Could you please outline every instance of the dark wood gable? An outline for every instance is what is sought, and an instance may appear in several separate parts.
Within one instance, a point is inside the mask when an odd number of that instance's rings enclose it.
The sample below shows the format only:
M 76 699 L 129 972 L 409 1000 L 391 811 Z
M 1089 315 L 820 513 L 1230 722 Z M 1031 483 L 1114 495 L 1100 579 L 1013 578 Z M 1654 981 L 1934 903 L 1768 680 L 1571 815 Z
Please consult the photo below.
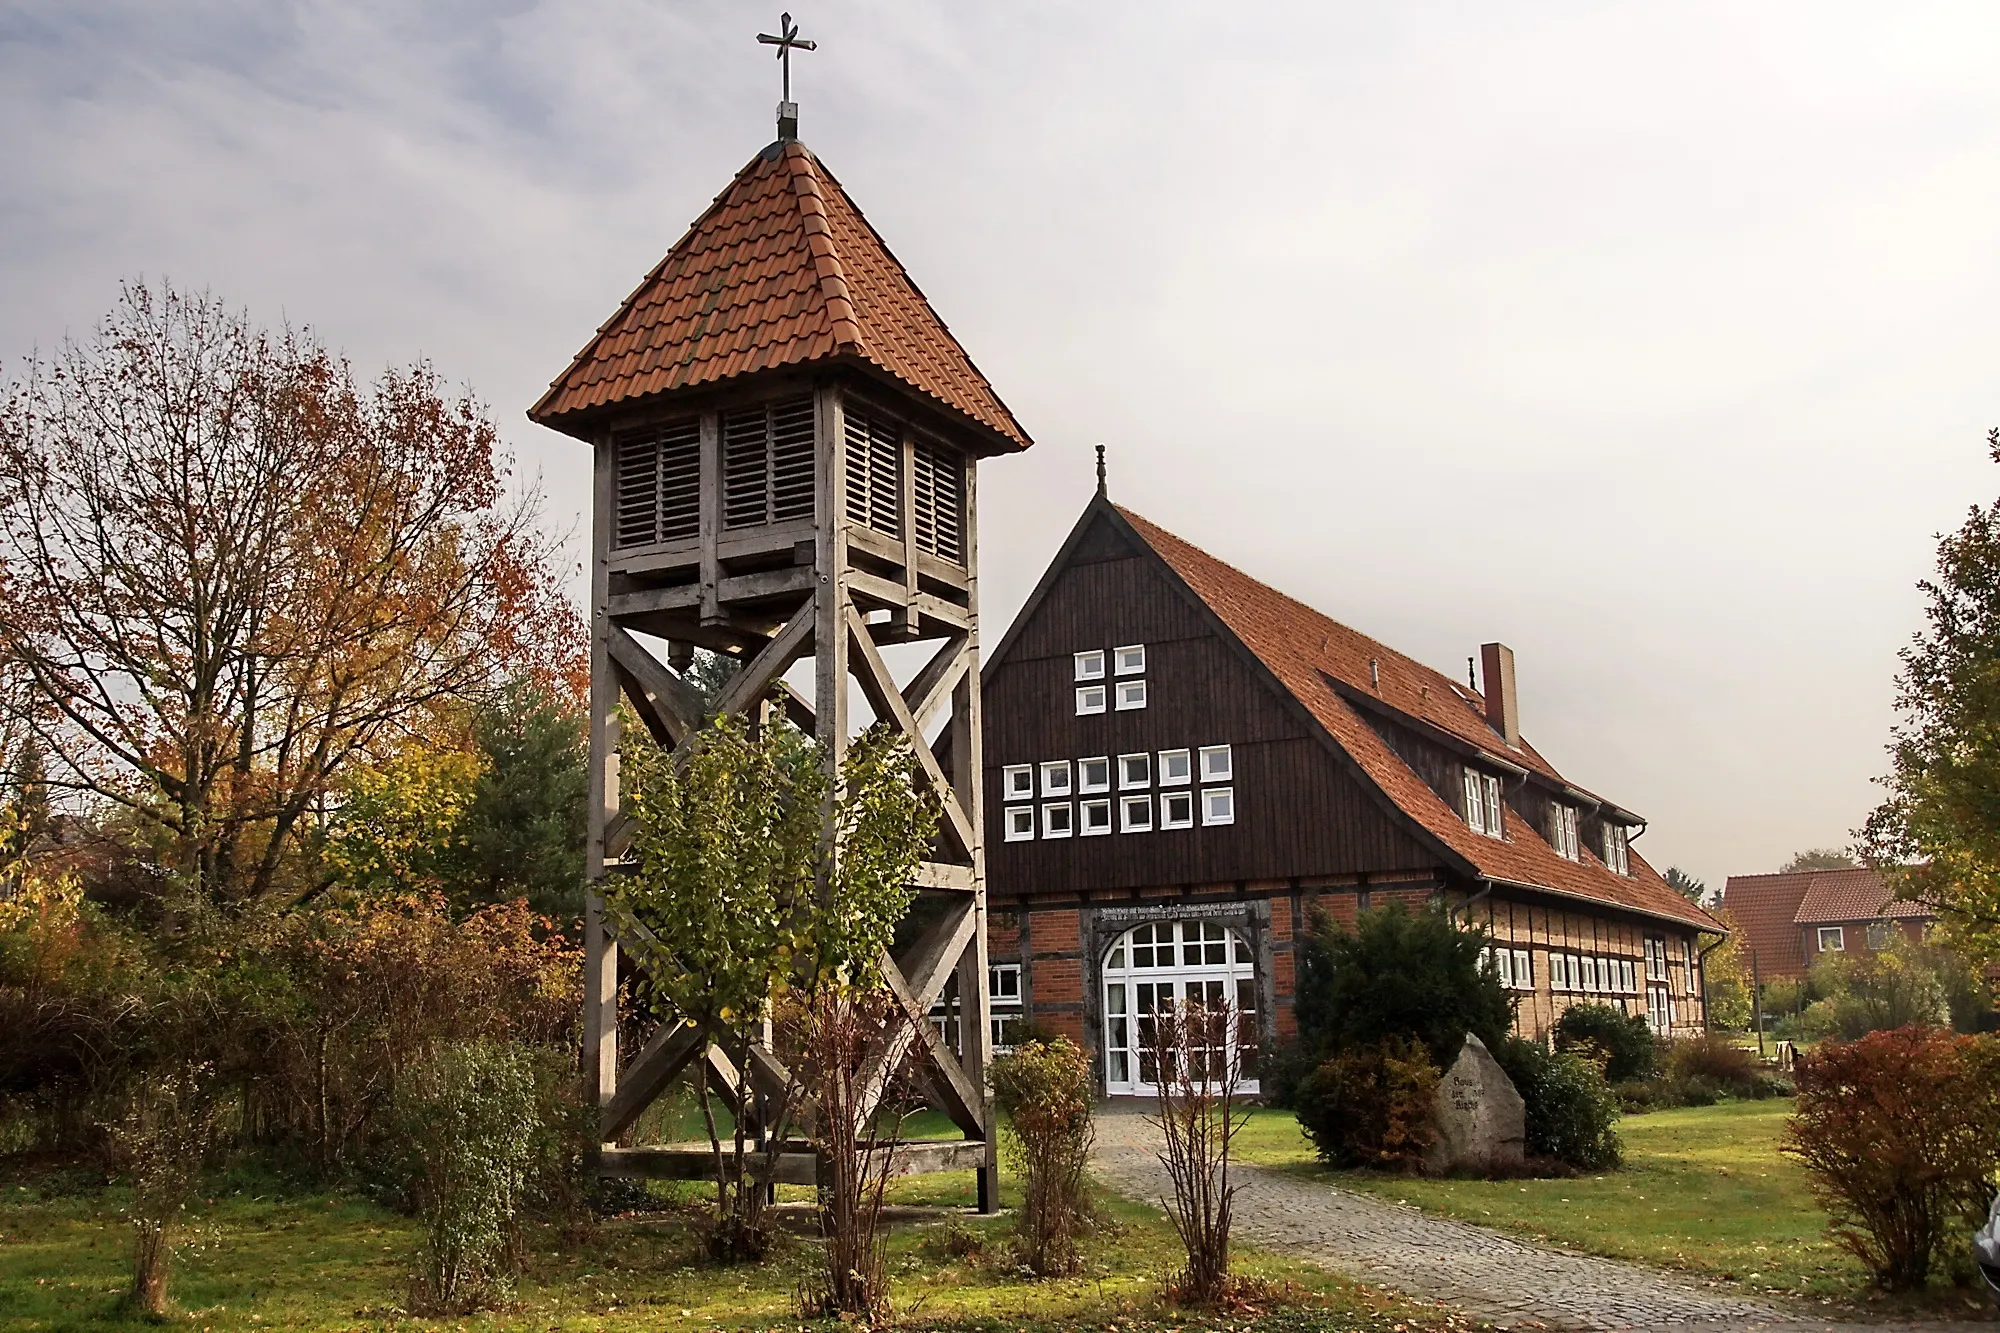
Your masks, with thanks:
M 989 888 L 997 900 L 1023 896 L 1433 869 L 1440 858 L 1398 821 L 1337 753 L 1165 566 L 1100 501 L 1092 505 L 984 672 L 987 845 Z M 1198 799 L 1193 828 L 1120 832 L 1116 760 L 1122 754 L 1186 750 L 1231 746 L 1234 823 L 1205 827 Z M 1113 759 L 1113 830 L 1109 835 L 1044 838 L 1039 765 L 1056 760 L 1078 761 L 1095 755 Z M 1143 709 L 1077 715 L 1075 653 L 1144 644 L 1147 703 Z M 1032 802 L 1008 798 L 1002 774 L 1014 765 L 1036 765 L 1037 791 Z M 1037 810 L 1034 840 L 1008 841 L 1007 810 L 1031 803 Z M 1119 679 L 1107 668 L 1106 686 Z

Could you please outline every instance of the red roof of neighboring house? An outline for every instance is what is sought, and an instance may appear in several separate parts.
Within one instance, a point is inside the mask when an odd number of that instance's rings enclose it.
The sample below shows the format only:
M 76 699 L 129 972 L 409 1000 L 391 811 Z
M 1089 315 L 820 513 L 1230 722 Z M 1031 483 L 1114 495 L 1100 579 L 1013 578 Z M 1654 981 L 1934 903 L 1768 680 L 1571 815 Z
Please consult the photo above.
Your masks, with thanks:
M 1759 970 L 1766 976 L 1801 976 L 1808 966 L 1799 932 L 1793 918 L 1811 883 L 1813 873 L 1732 876 L 1727 880 L 1720 903 L 1740 929 L 1743 944 L 1757 954 Z
M 774 143 L 751 160 L 604 325 L 528 414 L 537 422 L 577 434 L 584 431 L 577 414 L 658 393 L 705 385 L 756 372 L 842 358 L 882 374 L 983 427 L 995 452 L 1027 448 L 1032 441 L 832 174 L 801 143 Z
M 1862 921 L 1877 918 L 1890 896 L 1890 891 L 1878 872 L 1868 867 L 1810 872 L 1807 889 L 1793 915 L 1793 923 L 1800 925 Z
M 1453 809 L 1399 757 L 1330 682 L 1371 694 L 1400 712 L 1443 729 L 1507 763 L 1528 767 L 1557 782 L 1566 781 L 1525 742 L 1515 751 L 1485 721 L 1483 698 L 1473 691 L 1256 580 L 1124 508 L 1116 511 L 1330 734 L 1395 805 L 1485 877 L 1613 905 L 1719 932 L 1723 925 L 1670 887 L 1634 850 L 1629 876 L 1612 872 L 1585 849 L 1581 862 L 1569 862 L 1509 808 L 1504 841 L 1473 832 Z M 1380 690 L 1372 688 L 1370 660 L 1379 664 Z

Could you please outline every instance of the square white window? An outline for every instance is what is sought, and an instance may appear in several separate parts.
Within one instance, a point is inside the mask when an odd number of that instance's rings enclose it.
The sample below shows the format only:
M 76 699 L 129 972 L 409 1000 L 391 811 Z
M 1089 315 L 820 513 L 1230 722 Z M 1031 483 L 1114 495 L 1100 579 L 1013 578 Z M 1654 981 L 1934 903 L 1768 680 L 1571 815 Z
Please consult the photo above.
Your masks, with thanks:
M 996 1002 L 1019 1001 L 1021 994 L 1020 984 L 1021 970 L 1019 964 L 995 964 L 989 968 L 989 989 L 991 999 Z
M 1202 747 L 1200 752 L 1201 779 L 1202 783 L 1219 782 L 1229 782 L 1233 780 L 1231 747 L 1227 745 Z
M 1159 785 L 1163 787 L 1188 785 L 1191 781 L 1192 763 L 1191 752 L 1185 748 L 1158 752 Z
M 1186 790 L 1162 792 L 1159 798 L 1160 828 L 1165 829 L 1177 829 L 1192 828 L 1194 821 L 1194 793 Z
M 1102 685 L 1078 686 L 1075 691 L 1076 714 L 1080 716 L 1105 713 L 1107 707 L 1107 694 L 1106 687 Z
M 1111 760 L 1107 757 L 1092 757 L 1078 760 L 1078 791 L 1085 794 L 1107 792 L 1111 789 Z
M 1035 819 L 1033 806 L 1015 806 L 1006 808 L 1004 815 L 1005 840 L 1009 842 L 1031 840 L 1035 837 Z
M 1102 680 L 1106 673 L 1106 653 L 1101 649 L 1074 653 L 1074 679 L 1078 681 Z
M 1234 818 L 1233 787 L 1208 788 L 1202 791 L 1202 821 L 1205 826 L 1233 824 Z
M 1107 835 L 1112 832 L 1111 803 L 1109 798 L 1094 799 L 1079 802 L 1080 828 L 1080 836 L 1094 836 Z
M 1116 685 L 1116 710 L 1127 711 L 1143 709 L 1147 706 L 1147 683 L 1144 679 L 1119 681 Z
M 1151 755 L 1146 753 L 1122 755 L 1118 757 L 1120 790 L 1126 790 L 1151 786 Z
M 1045 761 L 1040 766 L 1041 794 L 1045 797 L 1071 795 L 1071 771 L 1069 761 L 1061 761 Z
M 1071 837 L 1074 831 L 1074 808 L 1069 802 L 1043 804 L 1042 809 L 1042 838 L 1054 839 Z
M 1531 950 L 1513 950 L 1514 966 L 1514 984 L 1516 989 L 1530 990 L 1534 988 L 1532 957 Z
M 1844 951 L 1845 947 L 1843 926 L 1818 927 L 1818 948 L 1821 952 Z
M 1119 676 L 1131 676 L 1144 674 L 1146 667 L 1146 650 L 1144 645 L 1130 645 L 1114 648 L 1115 673 Z
M 1003 798 L 1007 800 L 1032 799 L 1034 792 L 1033 765 L 1009 765 L 1003 768 Z
M 1121 796 L 1120 806 L 1121 830 L 1126 833 L 1151 831 L 1153 827 L 1153 813 L 1152 796 L 1145 794 Z

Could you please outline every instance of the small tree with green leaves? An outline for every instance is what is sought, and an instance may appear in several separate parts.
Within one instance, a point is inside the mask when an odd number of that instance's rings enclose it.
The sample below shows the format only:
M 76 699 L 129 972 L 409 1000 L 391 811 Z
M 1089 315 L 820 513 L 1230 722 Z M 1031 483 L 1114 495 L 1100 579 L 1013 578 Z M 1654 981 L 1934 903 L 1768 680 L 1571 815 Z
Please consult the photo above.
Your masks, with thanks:
M 1438 1069 L 1449 1069 L 1469 1030 L 1494 1050 L 1509 1033 L 1515 1002 L 1481 957 L 1491 938 L 1480 928 L 1461 926 L 1439 905 L 1412 912 L 1399 902 L 1361 913 L 1352 931 L 1320 912 L 1301 947 L 1296 1009 L 1302 1039 L 1315 1061 L 1347 1048 L 1376 1046 L 1389 1037 L 1411 1037 L 1423 1042 Z

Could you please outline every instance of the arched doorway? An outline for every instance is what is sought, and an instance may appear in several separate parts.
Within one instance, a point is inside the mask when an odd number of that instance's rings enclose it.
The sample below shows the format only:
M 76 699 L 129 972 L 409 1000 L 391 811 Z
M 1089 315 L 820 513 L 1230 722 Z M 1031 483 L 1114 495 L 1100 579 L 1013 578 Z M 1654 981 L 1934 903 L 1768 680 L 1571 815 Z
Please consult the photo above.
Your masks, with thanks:
M 1210 1008 L 1231 1007 L 1234 1021 L 1227 1025 L 1226 1048 L 1192 1053 L 1195 1061 L 1210 1069 L 1222 1069 L 1226 1059 L 1240 1059 L 1239 1092 L 1258 1092 L 1256 1073 L 1258 991 L 1252 951 L 1242 937 L 1227 926 L 1209 919 L 1143 923 L 1121 936 L 1106 953 L 1103 969 L 1106 1090 L 1108 1095 L 1154 1095 L 1160 1080 L 1153 1049 L 1155 1015 L 1173 1005 L 1199 1001 Z

